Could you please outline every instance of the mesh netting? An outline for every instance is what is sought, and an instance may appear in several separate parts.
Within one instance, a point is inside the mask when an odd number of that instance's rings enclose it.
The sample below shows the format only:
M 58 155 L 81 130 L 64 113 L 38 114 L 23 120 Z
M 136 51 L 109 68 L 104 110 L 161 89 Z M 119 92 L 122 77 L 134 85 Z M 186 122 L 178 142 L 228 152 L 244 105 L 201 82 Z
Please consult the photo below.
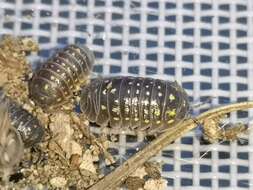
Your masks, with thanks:
M 238 101 L 253 100 L 253 84 L 252 80 L 253 72 L 253 34 L 253 0 L 162 0 L 158 1 L 154 0 L 125 1 L 75 0 L 0 0 L 0 34 L 9 34 L 31 36 L 40 44 L 41 52 L 30 57 L 33 62 L 48 58 L 55 49 L 70 43 L 77 43 L 86 44 L 95 52 L 96 60 L 94 71 L 100 75 L 129 75 L 150 76 L 168 80 L 177 80 L 186 90 L 193 102 L 203 102 L 211 96 L 211 105 L 225 104 Z M 206 145 L 202 145 L 193 131 L 161 152 L 153 159 L 163 163 L 163 177 L 168 180 L 168 189 L 198 189 L 250 189 L 253 184 L 253 156 L 252 152 L 253 144 L 252 140 L 253 132 L 249 133 L 249 141 Z M 119 155 L 128 155 L 134 153 L 139 143 L 143 141 L 143 136 L 134 137 L 126 134 L 120 134 L 119 144 L 115 147 Z M 233 122 L 243 120 L 247 120 L 253 116 L 253 111 L 230 114 Z M 195 109 L 195 115 L 209 107 L 202 107 L 203 109 Z

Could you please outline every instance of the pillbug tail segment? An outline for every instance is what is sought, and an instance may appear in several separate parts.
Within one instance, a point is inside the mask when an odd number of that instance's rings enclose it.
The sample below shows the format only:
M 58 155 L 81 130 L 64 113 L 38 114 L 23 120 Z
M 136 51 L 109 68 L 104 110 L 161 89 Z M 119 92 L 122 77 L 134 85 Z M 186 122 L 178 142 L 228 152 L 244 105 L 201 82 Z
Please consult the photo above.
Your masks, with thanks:
M 94 51 L 92 51 L 86 46 L 79 46 L 85 53 L 87 56 L 90 64 L 90 68 L 92 69 L 95 62 L 95 56 L 93 52 Z
M 189 102 L 189 98 L 188 95 L 185 90 L 181 85 L 179 85 L 177 81 L 174 81 L 173 83 L 176 88 L 181 96 L 181 101 L 180 99 L 181 105 L 178 107 L 181 108 L 177 111 L 179 112 L 178 115 L 178 119 L 184 118 L 189 114 L 191 110 Z
M 91 49 L 84 45 L 78 45 L 78 46 L 73 44 L 68 47 L 72 47 L 71 46 L 80 50 L 81 52 L 81 54 L 86 55 L 88 59 L 89 69 L 90 70 L 92 70 L 93 66 L 95 62 L 95 56 L 93 52 L 92 50 L 91 52 Z

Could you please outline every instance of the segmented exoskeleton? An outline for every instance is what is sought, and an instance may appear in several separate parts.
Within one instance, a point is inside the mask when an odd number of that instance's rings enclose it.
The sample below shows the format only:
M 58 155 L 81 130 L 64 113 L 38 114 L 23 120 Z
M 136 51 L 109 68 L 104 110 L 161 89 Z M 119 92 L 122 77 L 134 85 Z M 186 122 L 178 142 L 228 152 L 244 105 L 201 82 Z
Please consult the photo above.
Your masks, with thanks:
M 93 66 L 94 60 L 94 56 L 92 52 L 86 47 L 81 47 L 74 45 L 69 45 L 46 62 L 33 76 L 29 84 L 30 97 L 36 103 L 43 108 L 48 109 L 55 108 L 70 100 L 69 99 L 73 96 L 73 92 L 81 86 L 88 78 Z
M 34 145 L 42 140 L 44 135 L 44 129 L 42 125 L 40 124 L 39 120 L 30 113 L 15 102 L 11 100 L 11 99 L 7 97 L 1 92 L 0 93 L 0 103 L 5 103 L 7 106 L 10 119 L 11 123 L 12 126 L 17 129 L 17 130 L 20 134 L 25 147 L 29 147 Z
M 2 181 L 7 182 L 10 174 L 14 166 L 18 164 L 21 160 L 23 156 L 24 150 L 24 146 L 22 141 L 21 136 L 17 130 L 12 126 L 10 116 L 9 118 L 8 106 L 6 102 L 4 102 L 0 101 L 0 176 L 2 179 Z
M 184 119 L 189 110 L 189 104 L 186 92 L 175 82 L 172 82 L 149 78 L 135 77 L 110 77 L 112 78 L 93 79 L 90 84 L 83 88 L 81 96 L 80 106 L 82 111 L 91 122 L 96 122 L 98 125 L 105 126 L 109 124 L 112 127 L 129 127 L 132 129 L 145 130 L 149 132 L 165 129 L 183 119 Z

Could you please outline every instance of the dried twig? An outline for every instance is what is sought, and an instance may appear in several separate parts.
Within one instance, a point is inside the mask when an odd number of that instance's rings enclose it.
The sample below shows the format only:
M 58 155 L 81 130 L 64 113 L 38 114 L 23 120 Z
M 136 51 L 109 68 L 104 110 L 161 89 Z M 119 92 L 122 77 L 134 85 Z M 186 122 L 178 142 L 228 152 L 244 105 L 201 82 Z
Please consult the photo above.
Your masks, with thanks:
M 117 188 L 122 182 L 124 182 L 129 175 L 153 156 L 157 154 L 160 151 L 166 146 L 171 143 L 178 138 L 183 136 L 186 133 L 196 127 L 196 123 L 191 119 L 188 119 L 178 124 L 160 136 L 141 151 L 129 159 L 123 164 L 91 187 L 90 186 L 89 190 L 113 190 Z M 253 102 L 245 102 L 241 103 L 237 103 L 212 109 L 212 110 L 205 112 L 201 114 L 196 118 L 200 123 L 204 123 L 202 122 L 207 119 L 212 119 L 220 115 L 226 114 L 235 111 L 239 110 L 243 110 L 253 108 Z

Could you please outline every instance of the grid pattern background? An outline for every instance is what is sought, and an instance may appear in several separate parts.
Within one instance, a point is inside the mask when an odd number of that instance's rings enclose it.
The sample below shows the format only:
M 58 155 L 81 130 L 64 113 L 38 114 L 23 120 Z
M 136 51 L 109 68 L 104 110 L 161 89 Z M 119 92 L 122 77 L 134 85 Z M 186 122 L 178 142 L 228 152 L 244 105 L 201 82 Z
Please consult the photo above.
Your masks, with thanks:
M 31 60 L 34 62 L 48 58 L 55 49 L 70 43 L 76 43 L 85 44 L 94 51 L 97 60 L 94 72 L 103 75 L 131 75 L 148 76 L 169 80 L 177 80 L 187 91 L 192 102 L 203 102 L 212 94 L 211 106 L 239 101 L 253 100 L 253 0 L 132 0 L 127 1 L 119 0 L 0 0 L 0 35 L 7 34 L 31 36 L 40 44 L 41 52 L 31 55 Z M 210 189 L 214 190 L 221 189 L 253 189 L 253 132 L 249 131 L 248 141 L 242 143 L 238 142 L 209 145 L 202 145 L 196 136 L 195 132 L 190 133 L 165 149 L 153 159 L 163 163 L 162 171 L 163 177 L 168 180 L 168 189 Z M 118 155 L 128 155 L 135 152 L 143 138 L 141 134 L 136 137 L 132 135 L 121 134 L 115 150 Z M 253 111 L 230 114 L 231 121 L 248 120 L 253 116 Z M 195 110 L 195 114 L 207 109 L 208 105 L 202 109 Z M 205 155 L 201 155 L 207 151 Z

